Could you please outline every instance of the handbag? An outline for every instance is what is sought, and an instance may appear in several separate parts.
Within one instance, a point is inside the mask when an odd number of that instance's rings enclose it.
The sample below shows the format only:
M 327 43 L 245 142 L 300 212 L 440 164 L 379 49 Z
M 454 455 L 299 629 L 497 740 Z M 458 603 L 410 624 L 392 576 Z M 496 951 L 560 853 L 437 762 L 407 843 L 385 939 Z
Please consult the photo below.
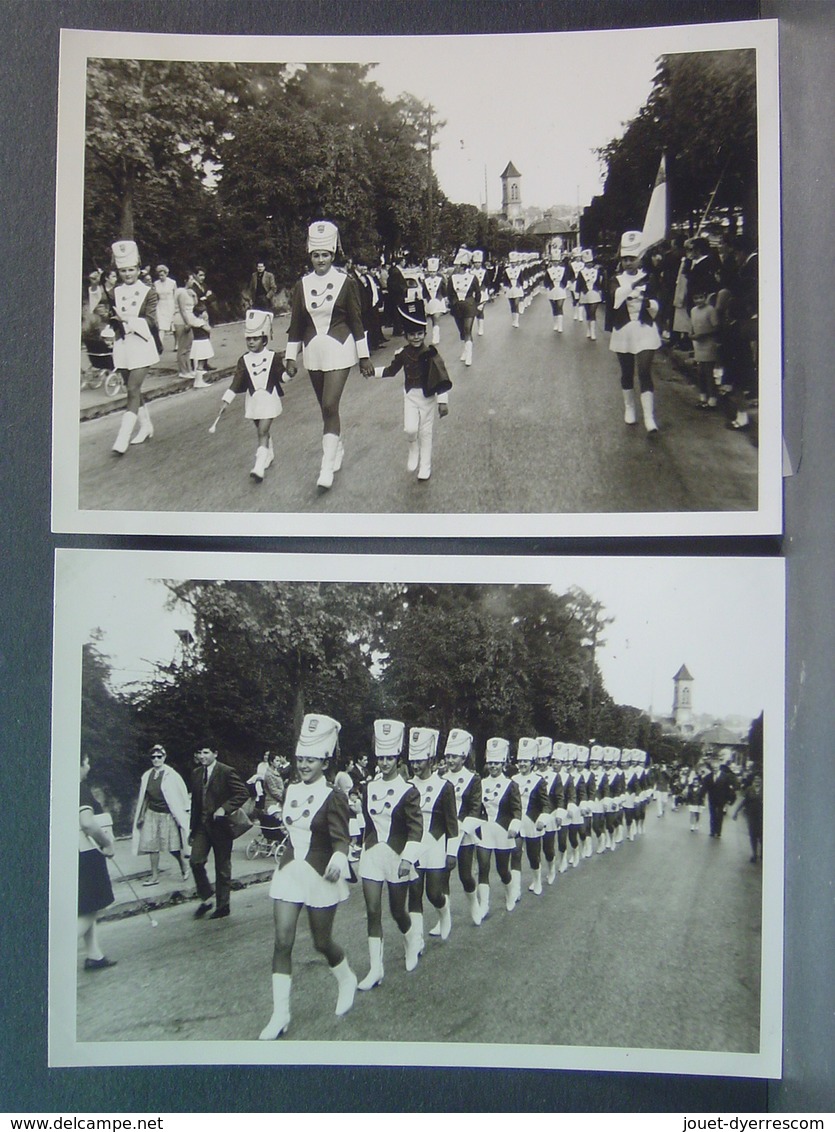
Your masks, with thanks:
M 253 823 L 243 806 L 229 814 L 228 818 L 231 835 L 234 841 L 252 828 Z

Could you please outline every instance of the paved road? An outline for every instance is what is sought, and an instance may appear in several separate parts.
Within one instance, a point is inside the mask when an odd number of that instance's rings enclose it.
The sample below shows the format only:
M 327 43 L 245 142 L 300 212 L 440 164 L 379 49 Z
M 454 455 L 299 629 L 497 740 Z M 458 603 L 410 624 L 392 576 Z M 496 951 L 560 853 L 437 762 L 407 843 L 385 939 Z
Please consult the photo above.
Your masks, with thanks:
M 399 378 L 384 382 L 352 372 L 343 400 L 344 465 L 332 490 L 321 495 L 315 487 L 321 450 L 321 424 L 315 399 L 304 371 L 287 388 L 283 414 L 272 427 L 277 461 L 260 486 L 248 478 L 256 446 L 253 424 L 244 419 L 242 397 L 226 414 L 213 437 L 208 432 L 229 379 L 206 390 L 192 390 L 153 402 L 154 439 L 116 459 L 110 452 L 118 421 L 112 416 L 81 423 L 80 500 L 81 509 L 285 513 L 571 513 L 748 510 L 757 505 L 757 453 L 748 435 L 727 432 L 719 415 L 697 412 L 695 393 L 660 351 L 656 361 L 658 439 L 650 445 L 642 426 L 624 426 L 617 365 L 602 330 L 596 343 L 586 340 L 582 325 L 567 319 L 563 336 L 552 333 L 549 302 L 540 294 L 513 330 L 505 300 L 488 305 L 485 336 L 476 339 L 473 367 L 464 367 L 452 319 L 442 319 L 441 349 L 454 383 L 449 417 L 437 422 L 433 478 L 423 485 L 405 471 L 406 445 L 402 432 L 402 386 Z M 400 340 L 373 355 L 375 364 L 385 364 Z
M 760 867 L 749 864 L 744 822 L 728 822 L 721 842 L 689 831 L 686 811 L 657 818 L 650 812 L 644 837 L 581 863 L 538 898 L 528 894 L 526 866 L 522 905 L 508 915 L 494 875 L 491 917 L 477 928 L 468 920 L 460 885 L 453 879 L 453 932 L 447 943 L 431 940 L 416 972 L 405 973 L 401 936 L 385 912 L 386 977 L 381 987 L 359 996 L 352 1012 L 338 1020 L 333 1014 L 336 986 L 302 921 L 295 949 L 291 1037 L 296 1040 L 464 1041 L 754 1052 L 758 1047 L 761 881 Z M 156 930 L 140 915 L 103 925 L 103 945 L 119 966 L 93 974 L 78 970 L 78 1040 L 129 1041 L 254 1039 L 270 1012 L 271 905 L 264 883 L 232 893 L 233 915 L 225 921 L 193 921 L 193 902 L 158 910 Z M 354 886 L 349 901 L 337 912 L 336 933 L 360 977 L 368 968 L 362 892 Z M 211 962 L 223 958 L 223 978 L 213 978 Z

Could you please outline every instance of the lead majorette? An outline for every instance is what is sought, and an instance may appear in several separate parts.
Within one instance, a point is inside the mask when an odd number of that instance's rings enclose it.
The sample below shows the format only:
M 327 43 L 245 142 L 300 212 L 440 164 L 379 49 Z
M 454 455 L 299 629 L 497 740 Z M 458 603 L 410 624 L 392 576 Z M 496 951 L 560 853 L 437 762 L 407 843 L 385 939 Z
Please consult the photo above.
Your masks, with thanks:
M 497 871 L 505 890 L 506 909 L 511 912 L 517 903 L 511 868 L 511 856 L 516 844 L 516 837 L 521 833 L 522 805 L 518 784 L 506 776 L 505 769 L 509 756 L 509 743 L 507 739 L 492 736 L 486 744 L 485 759 L 486 775 L 482 782 L 482 819 L 477 831 L 478 895 L 482 920 L 488 916 L 490 905 L 490 852 L 495 854 Z
M 482 793 L 481 778 L 465 765 L 472 752 L 473 736 L 463 729 L 453 728 L 449 733 L 444 752 L 448 767 L 444 776 L 454 789 L 457 808 L 460 836 L 457 854 L 458 873 L 466 898 L 473 923 L 480 926 L 483 917 L 480 908 L 473 869 L 476 845 L 476 831 L 480 822 L 482 803 Z M 430 935 L 440 934 L 440 925 L 430 931 Z
M 452 925 L 448 889 L 448 870 L 455 865 L 459 839 L 459 829 L 454 791 L 451 784 L 438 774 L 435 765 L 439 732 L 433 728 L 415 727 L 409 733 L 409 764 L 412 775 L 411 781 L 420 795 L 420 805 L 423 821 L 423 835 L 417 866 L 418 876 L 409 886 L 409 912 L 420 940 L 419 951 L 423 951 L 423 897 L 424 887 L 429 901 L 439 911 L 440 939 L 448 939 Z
M 223 395 L 221 413 L 241 393 L 245 393 L 245 416 L 254 422 L 258 441 L 254 465 L 249 475 L 257 483 L 262 483 L 266 470 L 274 463 L 274 452 L 270 432 L 273 421 L 282 413 L 281 399 L 283 395 L 282 382 L 284 378 L 282 361 L 275 351 L 267 348 L 271 337 L 273 314 L 260 310 L 251 309 L 246 312 L 244 330 L 247 352 L 239 358 L 230 386 Z
M 115 338 L 112 351 L 114 368 L 122 374 L 127 394 L 126 410 L 121 419 L 119 431 L 111 452 L 120 456 L 126 452 L 129 444 L 139 444 L 153 437 L 154 430 L 141 390 L 148 368 L 159 360 L 162 350 L 159 340 L 157 320 L 158 296 L 156 290 L 140 280 L 140 258 L 137 243 L 124 239 L 112 245 L 112 256 L 121 281 L 115 288 L 113 299 L 113 313 L 108 323 Z M 136 423 L 140 425 L 135 436 L 131 438 Z
M 461 247 L 456 255 L 452 271 L 448 281 L 448 298 L 463 347 L 460 359 L 468 366 L 472 365 L 473 350 L 472 329 L 481 295 L 478 280 L 471 268 L 472 254 L 467 248 Z
M 605 276 L 602 268 L 595 260 L 593 249 L 584 249 L 582 253 L 582 266 L 576 278 L 576 291 L 579 304 L 585 310 L 586 326 L 586 337 L 595 342 L 597 336 L 596 315 L 598 307 L 603 300 L 605 289 Z
M 440 330 L 439 319 L 446 309 L 446 302 L 447 290 L 445 278 L 440 272 L 440 262 L 438 257 L 428 257 L 426 263 L 426 270 L 422 279 L 422 288 L 427 318 L 432 326 L 431 345 L 438 345 L 440 341 Z
M 568 264 L 567 259 L 561 259 L 558 252 L 552 259 L 546 271 L 546 277 L 545 281 L 546 293 L 550 302 L 553 318 L 553 331 L 559 333 L 563 333 L 563 313 L 564 301 L 567 293 L 566 286 L 566 278 L 568 270 Z
M 405 726 L 401 721 L 380 719 L 374 721 L 374 746 L 378 773 L 363 788 L 362 807 L 365 823 L 362 850 L 358 867 L 366 906 L 370 968 L 368 975 L 359 983 L 358 990 L 367 991 L 382 982 L 384 975 L 382 913 L 382 888 L 387 883 L 391 914 L 404 938 L 406 970 L 411 971 L 417 966 L 422 938 L 407 910 L 408 882 L 417 878 L 413 863 L 418 859 L 423 835 L 423 825 L 418 790 L 399 773 L 399 761 L 403 751 Z

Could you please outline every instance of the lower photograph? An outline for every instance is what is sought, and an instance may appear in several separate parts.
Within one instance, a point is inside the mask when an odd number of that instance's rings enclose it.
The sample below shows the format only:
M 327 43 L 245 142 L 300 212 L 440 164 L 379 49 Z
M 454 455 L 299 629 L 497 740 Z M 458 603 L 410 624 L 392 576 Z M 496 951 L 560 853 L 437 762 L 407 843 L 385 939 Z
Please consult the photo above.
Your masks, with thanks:
M 783 560 L 763 557 L 521 557 L 238 554 L 66 549 L 56 553 L 50 848 L 49 1060 L 51 1066 L 201 1064 L 467 1066 L 681 1073 L 777 1078 L 781 1073 L 785 599 Z

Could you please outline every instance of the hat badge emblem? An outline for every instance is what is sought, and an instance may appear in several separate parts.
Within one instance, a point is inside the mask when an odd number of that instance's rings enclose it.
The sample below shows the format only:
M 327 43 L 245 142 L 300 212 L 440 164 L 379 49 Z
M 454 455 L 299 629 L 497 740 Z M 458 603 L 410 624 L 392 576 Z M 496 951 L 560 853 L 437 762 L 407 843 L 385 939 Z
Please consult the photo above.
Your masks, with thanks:
M 316 731 L 318 727 L 318 720 L 312 719 L 309 723 L 309 731 L 312 733 Z
M 390 734 L 391 730 L 391 724 L 383 724 L 382 731 L 384 735 Z

